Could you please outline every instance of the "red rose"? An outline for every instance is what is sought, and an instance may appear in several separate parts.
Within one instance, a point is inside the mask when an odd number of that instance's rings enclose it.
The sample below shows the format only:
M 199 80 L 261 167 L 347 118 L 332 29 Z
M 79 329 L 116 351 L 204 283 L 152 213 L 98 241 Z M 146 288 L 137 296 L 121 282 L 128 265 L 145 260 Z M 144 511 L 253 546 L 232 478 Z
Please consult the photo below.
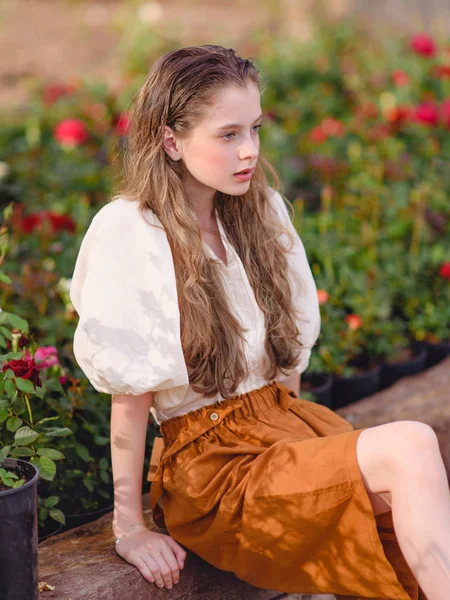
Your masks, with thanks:
M 439 275 L 444 278 L 450 280 L 450 262 L 447 262 L 442 264 L 439 270 Z
M 410 79 L 407 73 L 401 70 L 395 70 L 391 75 L 393 83 L 398 87 L 400 87 L 408 85 L 410 81 Z
M 62 230 L 66 230 L 72 232 L 72 233 L 76 231 L 76 224 L 70 215 L 63 215 L 49 211 L 40 211 L 38 212 L 27 216 L 22 219 L 21 226 L 22 231 L 26 233 L 31 233 L 42 226 L 45 221 L 49 222 L 53 234 Z
M 438 78 L 445 79 L 450 79 L 450 65 L 434 65 L 432 69 L 432 75 Z
M 427 57 L 431 57 L 435 56 L 437 50 L 436 45 L 434 41 L 429 35 L 421 33 L 413 36 L 410 41 L 410 48 L 416 53 L 422 56 Z
M 130 124 L 129 119 L 127 113 L 123 113 L 118 117 L 115 128 L 116 129 L 116 133 L 121 136 L 124 136 L 128 134 Z
M 362 325 L 362 320 L 360 316 L 356 314 L 350 314 L 346 316 L 345 320 L 348 325 L 350 329 L 354 330 L 359 329 Z
M 40 377 L 40 372 L 39 368 L 35 362 L 33 358 L 27 360 L 21 359 L 17 360 L 13 359 L 3 364 L 2 371 L 5 372 L 9 369 L 13 371 L 16 377 L 18 377 L 29 380 L 33 383 L 35 388 L 37 386 L 42 387 L 42 383 Z
M 311 130 L 309 136 L 310 140 L 317 143 L 321 143 L 327 140 L 329 136 L 341 136 L 345 133 L 345 129 L 343 124 L 336 119 L 330 117 L 323 120 L 322 123 Z
M 406 121 L 411 117 L 412 111 L 410 107 L 405 105 L 399 105 L 387 111 L 385 115 L 387 120 L 394 125 L 398 125 L 402 124 Z
M 54 83 L 56 84 L 50 84 L 46 86 L 43 92 L 43 97 L 45 104 L 49 107 L 54 103 L 61 97 L 66 96 L 72 94 L 75 90 L 75 85 L 71 84 L 64 83 L 66 84 Z
M 327 292 L 325 291 L 327 290 L 319 289 L 317 290 L 318 300 L 318 301 L 320 305 L 324 305 L 328 300 L 329 297 Z
M 87 141 L 88 137 L 88 133 L 84 122 L 78 119 L 65 119 L 56 126 L 54 130 L 54 136 L 61 145 L 71 147 L 80 145 Z
M 52 212 L 48 212 L 46 215 L 52 226 L 54 232 L 58 232 L 62 230 L 66 230 L 72 232 L 72 233 L 76 231 L 76 224 L 70 215 L 65 215 Z
M 341 122 L 336 119 L 332 118 L 326 118 L 321 125 L 322 129 L 327 135 L 334 136 L 341 136 L 344 134 L 345 130 L 344 126 Z
M 425 102 L 416 107 L 414 114 L 414 118 L 416 121 L 426 125 L 437 125 L 438 121 L 439 114 L 437 105 L 431 102 Z
M 309 139 L 315 143 L 322 143 L 326 141 L 327 140 L 327 136 L 326 134 L 320 126 L 315 126 L 317 127 L 313 128 L 309 134 Z

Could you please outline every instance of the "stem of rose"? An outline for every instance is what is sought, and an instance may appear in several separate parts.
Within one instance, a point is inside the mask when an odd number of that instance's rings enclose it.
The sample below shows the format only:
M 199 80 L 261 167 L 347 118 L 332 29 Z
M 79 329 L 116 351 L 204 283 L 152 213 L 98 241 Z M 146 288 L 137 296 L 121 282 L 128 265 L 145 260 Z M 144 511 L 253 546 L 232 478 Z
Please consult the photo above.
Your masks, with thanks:
M 31 428 L 32 426 L 33 428 L 33 421 L 31 409 L 31 406 L 30 406 L 28 394 L 25 394 L 24 393 L 27 406 L 30 419 Z

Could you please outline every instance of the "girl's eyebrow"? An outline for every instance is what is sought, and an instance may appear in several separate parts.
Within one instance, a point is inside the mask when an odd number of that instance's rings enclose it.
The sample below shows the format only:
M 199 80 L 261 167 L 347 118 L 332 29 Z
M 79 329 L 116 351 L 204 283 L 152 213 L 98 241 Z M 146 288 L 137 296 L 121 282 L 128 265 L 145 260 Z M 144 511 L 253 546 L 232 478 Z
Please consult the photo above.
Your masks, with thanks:
M 243 126 L 239 124 L 228 124 L 217 128 L 218 131 L 227 129 L 232 128 L 240 128 Z M 256 118 L 254 122 L 254 123 L 263 117 L 263 113 Z

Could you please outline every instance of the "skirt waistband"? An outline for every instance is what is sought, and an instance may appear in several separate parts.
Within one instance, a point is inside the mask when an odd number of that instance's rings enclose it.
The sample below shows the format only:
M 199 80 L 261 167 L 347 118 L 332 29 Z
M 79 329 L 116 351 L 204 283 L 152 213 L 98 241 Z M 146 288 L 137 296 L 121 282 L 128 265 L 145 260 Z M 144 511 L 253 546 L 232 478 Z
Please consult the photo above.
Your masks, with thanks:
M 189 432 L 189 437 L 194 437 L 197 429 L 203 432 L 216 426 L 228 413 L 239 408 L 243 416 L 268 407 L 286 397 L 286 393 L 293 398 L 297 397 L 293 391 L 277 381 L 272 381 L 262 387 L 200 408 L 186 414 L 174 417 L 160 423 L 160 431 L 166 448 L 173 445 L 180 436 L 181 432 Z

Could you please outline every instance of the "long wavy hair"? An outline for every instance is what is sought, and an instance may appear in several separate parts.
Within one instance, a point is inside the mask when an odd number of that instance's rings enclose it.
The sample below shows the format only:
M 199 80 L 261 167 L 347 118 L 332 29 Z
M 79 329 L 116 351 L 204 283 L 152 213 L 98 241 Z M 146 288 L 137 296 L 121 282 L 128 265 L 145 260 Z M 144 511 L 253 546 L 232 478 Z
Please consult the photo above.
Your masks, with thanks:
M 168 126 L 181 138 L 186 137 L 211 104 L 218 89 L 229 85 L 246 87 L 251 81 L 261 90 L 259 73 L 252 60 L 239 57 L 234 50 L 215 45 L 183 47 L 163 55 L 153 64 L 143 84 L 134 96 L 128 111 L 129 126 L 125 146 L 118 156 L 121 161 L 118 191 L 111 200 L 121 197 L 138 203 L 143 214 L 149 209 L 154 212 L 164 227 L 173 257 L 180 314 L 181 341 L 190 383 L 195 392 L 211 397 L 219 393 L 225 398 L 234 395 L 240 382 L 249 376 L 249 369 L 244 352 L 243 328 L 230 307 L 219 266 L 205 251 L 200 226 L 183 186 L 181 161 L 173 161 L 163 148 L 164 126 Z M 249 190 L 240 196 L 231 196 L 216 190 L 214 204 L 229 239 L 242 261 L 257 302 L 265 317 L 266 333 L 265 346 L 270 362 L 265 375 L 267 381 L 275 379 L 277 371 L 292 368 L 298 363 L 302 347 L 288 274 L 287 252 L 291 250 L 294 242 L 290 233 L 275 216 L 269 199 L 270 189 L 265 170 L 273 176 L 272 189 L 277 192 L 280 178 L 265 156 L 260 152 Z M 293 221 L 293 206 L 282 195 Z M 283 233 L 290 239 L 287 245 L 280 240 Z M 300 287 L 304 288 L 304 282 L 300 279 Z

